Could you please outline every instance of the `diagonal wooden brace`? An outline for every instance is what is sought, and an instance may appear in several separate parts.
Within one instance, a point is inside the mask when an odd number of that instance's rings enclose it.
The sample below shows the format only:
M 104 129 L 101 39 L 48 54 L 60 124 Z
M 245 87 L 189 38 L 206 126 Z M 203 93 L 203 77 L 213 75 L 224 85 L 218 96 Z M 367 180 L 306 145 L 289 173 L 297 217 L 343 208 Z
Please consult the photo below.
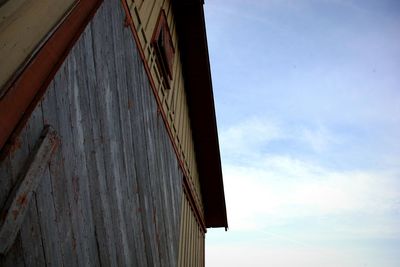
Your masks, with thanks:
M 43 130 L 41 135 L 24 167 L 24 170 L 19 178 L 18 182 L 7 199 L 0 216 L 0 254 L 6 254 L 8 250 L 12 245 L 19 231 L 29 206 L 30 200 L 40 182 L 42 175 L 50 160 L 53 152 L 58 147 L 59 141 L 55 131 L 50 126 L 46 126 Z

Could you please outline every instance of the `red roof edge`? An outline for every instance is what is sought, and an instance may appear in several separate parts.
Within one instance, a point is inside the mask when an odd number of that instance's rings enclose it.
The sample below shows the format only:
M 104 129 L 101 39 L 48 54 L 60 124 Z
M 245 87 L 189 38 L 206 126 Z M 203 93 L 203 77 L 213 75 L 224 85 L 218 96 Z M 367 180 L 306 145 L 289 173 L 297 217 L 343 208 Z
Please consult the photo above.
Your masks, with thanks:
M 103 0 L 86 0 L 78 2 L 60 25 L 43 45 L 21 73 L 15 80 L 10 82 L 11 86 L 5 90 L 4 94 L 0 100 L 0 159 L 4 157 L 12 147 L 17 137 L 37 104 L 41 99 L 51 81 L 63 62 L 77 40 L 95 13 Z

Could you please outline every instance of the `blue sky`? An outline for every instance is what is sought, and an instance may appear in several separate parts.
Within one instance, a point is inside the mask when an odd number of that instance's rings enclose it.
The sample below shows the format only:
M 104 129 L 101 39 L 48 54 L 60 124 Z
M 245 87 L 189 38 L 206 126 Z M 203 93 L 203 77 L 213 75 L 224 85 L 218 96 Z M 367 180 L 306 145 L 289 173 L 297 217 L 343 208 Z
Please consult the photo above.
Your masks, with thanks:
M 353 267 L 364 266 L 389 267 L 400 266 L 400 163 L 400 13 L 400 1 L 377 0 L 373 1 L 317 0 L 229 0 L 214 0 L 205 2 L 206 21 L 221 151 L 229 227 L 228 233 L 218 228 L 209 230 L 206 236 L 206 266 L 294 266 Z

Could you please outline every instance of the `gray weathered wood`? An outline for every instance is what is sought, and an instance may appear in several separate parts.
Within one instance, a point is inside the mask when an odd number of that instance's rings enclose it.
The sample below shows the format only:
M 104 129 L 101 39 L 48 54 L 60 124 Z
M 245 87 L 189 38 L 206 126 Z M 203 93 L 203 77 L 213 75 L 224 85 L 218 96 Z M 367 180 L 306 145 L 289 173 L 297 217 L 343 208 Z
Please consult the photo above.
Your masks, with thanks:
M 61 143 L 45 172 L 36 197 L 36 206 L 29 210 L 22 229 L 9 253 L 0 258 L 0 266 L 41 266 L 45 265 L 76 266 L 177 266 L 180 214 L 182 194 L 182 176 L 176 156 L 161 116 L 157 112 L 157 105 L 143 64 L 130 29 L 124 26 L 125 14 L 120 2 L 105 0 L 100 8 L 71 51 L 55 76 L 42 101 L 34 111 L 23 134 L 21 146 L 16 153 L 0 163 L 0 174 L 5 178 L 0 181 L 0 200 L 4 202 L 11 189 L 31 149 L 30 143 L 34 141 L 39 125 L 51 124 L 60 136 Z M 36 248 L 32 247 L 36 240 L 40 243 Z M 33 233 L 28 226 L 34 227 Z
M 28 208 L 26 215 L 21 226 L 20 237 L 24 258 L 24 262 L 26 266 L 46 266 L 45 253 L 43 245 L 43 236 L 41 226 L 40 218 L 37 206 L 36 194 L 34 194 L 32 198 L 31 203 Z M 41 109 L 37 108 L 33 112 L 29 121 L 24 129 L 23 140 L 24 147 L 27 148 L 27 153 L 30 154 L 34 152 L 35 144 L 40 137 L 41 134 L 44 127 L 41 115 Z M 41 181 L 36 192 L 40 190 L 40 186 L 45 178 L 45 170 L 42 175 Z M 19 170 L 24 169 L 21 166 Z
M 89 111 L 87 103 L 87 99 L 84 93 L 87 86 L 86 76 L 76 75 L 76 71 L 80 66 L 84 66 L 86 53 L 84 51 L 82 42 L 78 42 L 71 53 L 68 66 L 68 74 L 69 90 L 67 90 L 70 118 L 72 139 L 77 141 L 72 142 L 73 154 L 75 155 L 75 159 L 72 180 L 73 198 L 74 202 L 72 204 L 73 210 L 76 215 L 76 219 L 72 219 L 76 222 L 77 235 L 76 237 L 78 253 L 82 253 L 82 260 L 80 263 L 81 266 L 95 266 L 99 265 L 99 255 L 96 243 L 96 238 L 90 193 L 89 180 L 87 179 L 88 175 L 88 170 L 85 152 L 86 150 L 84 134 L 84 129 L 90 122 L 87 115 Z M 86 30 L 83 34 L 85 36 Z
M 113 207 L 111 210 L 112 227 L 114 232 L 116 253 L 118 265 L 123 266 L 130 266 L 132 261 L 128 246 L 126 227 L 123 209 L 123 198 L 122 200 L 123 187 L 121 187 L 121 177 L 123 176 L 121 168 L 122 156 L 120 143 L 121 137 L 121 128 L 120 124 L 117 97 L 118 89 L 116 77 L 115 56 L 113 52 L 113 30 L 112 15 L 114 3 L 111 1 L 105 1 L 103 5 L 99 10 L 97 15 L 100 19 L 93 21 L 92 31 L 94 42 L 94 57 L 97 62 L 103 61 L 103 64 L 96 64 L 97 82 L 99 91 L 96 95 L 101 108 L 97 111 L 102 118 L 100 125 L 104 139 L 108 141 L 104 143 L 104 153 L 106 181 L 107 187 L 109 192 L 108 197 L 110 202 Z M 113 25 L 117 27 L 122 25 Z M 113 127 L 108 126 L 113 125 Z
M 29 156 L 29 151 L 27 146 L 24 146 L 26 133 L 26 129 L 23 129 L 20 135 L 17 139 L 11 151 L 7 156 L 1 163 L 2 167 L 0 168 L 1 174 L 1 180 L 0 184 L 1 186 L 2 200 L 1 207 L 4 207 L 6 201 L 18 179 L 22 168 Z M 5 267 L 25 266 L 24 252 L 23 247 L 23 243 L 19 234 L 17 236 L 14 243 L 6 255 L 0 255 L 0 266 Z M 43 252 L 40 243 L 37 247 Z M 29 218 L 30 215 L 28 211 L 27 217 Z
M 62 260 L 59 237 L 58 234 L 57 229 L 54 225 L 56 220 L 54 202 L 51 186 L 51 180 L 48 166 L 47 165 L 42 173 L 42 177 L 32 200 L 32 202 L 37 210 L 39 229 L 41 236 L 41 241 L 45 258 L 45 265 L 50 266 L 62 266 Z M 27 142 L 31 154 L 35 145 L 35 141 L 40 137 L 43 127 L 45 127 L 43 121 L 43 115 L 41 105 L 43 104 L 39 103 L 39 104 L 32 114 L 30 119 L 27 125 L 28 129 L 27 136 Z M 29 255 L 32 247 L 24 247 L 25 239 L 24 232 L 21 230 L 21 238 L 23 242 L 24 250 L 24 255 Z M 29 228 L 29 226 L 33 223 L 33 219 L 28 222 L 26 218 L 27 223 L 22 226 Z M 27 257 L 25 257 L 25 261 L 28 266 L 32 266 L 34 264 L 27 263 Z M 52 255 L 52 257 L 46 257 L 46 255 Z M 37 266 L 39 263 L 34 262 Z M 53 152 L 52 157 L 53 159 L 54 154 Z
M 53 203 L 55 208 L 56 224 L 53 225 L 57 230 L 62 256 L 63 266 L 77 266 L 77 254 L 75 249 L 74 251 L 74 234 L 72 230 L 71 213 L 71 209 L 69 204 L 68 195 L 66 192 L 67 184 L 64 173 L 65 165 L 64 167 L 63 151 L 62 146 L 55 152 L 52 161 L 50 162 L 49 169 L 50 174 L 51 190 L 53 197 Z M 57 103 L 57 97 L 53 81 L 42 102 L 43 120 L 45 124 L 50 124 L 58 133 L 62 132 L 60 127 L 59 114 Z
M 97 76 L 93 51 L 93 45 L 92 24 L 86 29 L 87 33 L 82 38 L 85 54 L 85 67 L 83 71 L 85 77 L 87 77 L 87 88 L 83 92 L 87 102 L 86 103 L 89 109 L 86 119 L 90 122 L 91 127 L 84 127 L 84 133 L 87 165 L 89 178 L 89 184 L 91 192 L 91 199 L 95 225 L 95 235 L 101 264 L 105 266 L 116 266 L 117 264 L 114 236 L 111 219 L 111 207 L 108 196 L 105 171 L 104 154 L 103 148 L 104 138 L 102 134 L 100 123 L 101 118 L 98 111 L 101 108 L 98 103 L 96 94 L 100 93 L 97 84 Z
M 57 137 L 55 131 L 48 127 L 44 129 L 43 134 L 39 141 L 37 142 L 37 146 L 30 159 L 26 164 L 26 171 L 21 175 L 20 182 L 11 193 L 5 206 L 2 211 L 0 231 L 0 254 L 6 254 L 8 250 L 13 243 L 26 214 L 27 207 L 29 206 L 30 200 L 38 185 L 42 176 L 42 173 L 50 160 L 52 151 L 57 147 Z

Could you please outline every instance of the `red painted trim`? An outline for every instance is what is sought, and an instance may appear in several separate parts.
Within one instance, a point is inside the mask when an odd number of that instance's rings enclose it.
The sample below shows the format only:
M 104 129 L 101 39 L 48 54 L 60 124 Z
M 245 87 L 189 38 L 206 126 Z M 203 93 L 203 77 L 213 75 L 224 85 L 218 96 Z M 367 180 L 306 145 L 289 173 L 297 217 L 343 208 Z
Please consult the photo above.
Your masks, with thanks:
M 58 28 L 42 47 L 31 61 L 8 89 L 0 101 L 0 138 L 1 158 L 8 153 L 9 149 L 26 123 L 37 104 L 41 99 L 54 76 L 77 40 L 101 4 L 102 0 L 80 0 Z
M 125 24 L 130 27 L 132 33 L 136 43 L 141 58 L 151 85 L 151 87 L 157 103 L 159 113 L 161 114 L 165 126 L 172 144 L 181 169 L 184 175 L 183 184 L 184 191 L 188 196 L 189 202 L 192 209 L 193 209 L 196 216 L 196 219 L 204 232 L 206 232 L 206 229 L 204 217 L 200 211 L 198 206 L 196 203 L 194 190 L 188 175 L 185 169 L 184 164 L 177 147 L 170 127 L 168 123 L 167 117 L 162 106 L 162 103 L 158 95 L 157 90 L 148 65 L 146 60 L 142 46 L 139 39 L 138 34 L 134 26 L 133 22 L 128 5 L 127 6 L 126 0 L 121 0 L 126 14 L 126 20 Z

